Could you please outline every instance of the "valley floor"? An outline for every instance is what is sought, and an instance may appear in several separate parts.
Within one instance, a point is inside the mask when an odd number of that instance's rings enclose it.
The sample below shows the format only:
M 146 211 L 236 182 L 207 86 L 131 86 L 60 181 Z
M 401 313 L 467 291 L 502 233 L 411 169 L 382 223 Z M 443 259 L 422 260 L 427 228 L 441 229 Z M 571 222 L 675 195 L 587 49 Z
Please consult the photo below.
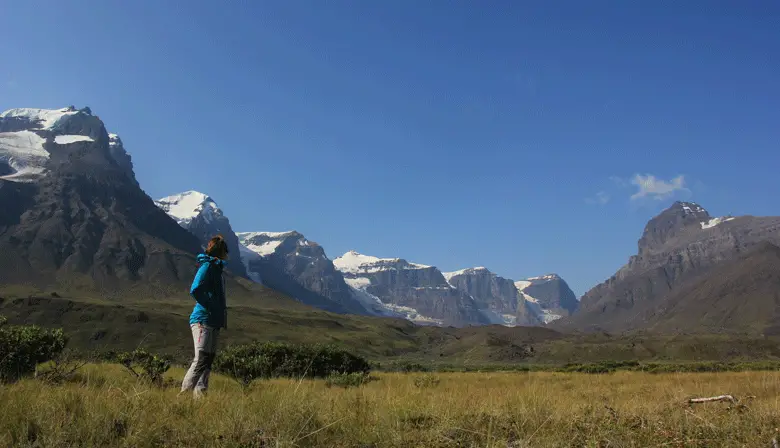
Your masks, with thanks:
M 136 382 L 118 364 L 88 365 L 70 383 L 49 386 L 33 379 L 0 387 L 0 446 L 23 446 L 224 447 L 473 447 L 696 447 L 771 446 L 771 439 L 780 436 L 780 372 L 698 373 L 654 374 L 627 371 L 601 375 L 562 373 L 468 373 L 414 374 L 376 373 L 378 380 L 356 389 L 328 388 L 322 380 L 286 380 L 258 381 L 245 390 L 228 378 L 213 376 L 210 395 L 197 403 L 188 396 L 177 396 L 178 388 L 155 389 Z M 724 403 L 686 405 L 689 397 L 718 395 L 726 392 L 744 400 L 746 407 L 734 407 Z M 168 375 L 178 381 L 184 372 L 174 368 Z

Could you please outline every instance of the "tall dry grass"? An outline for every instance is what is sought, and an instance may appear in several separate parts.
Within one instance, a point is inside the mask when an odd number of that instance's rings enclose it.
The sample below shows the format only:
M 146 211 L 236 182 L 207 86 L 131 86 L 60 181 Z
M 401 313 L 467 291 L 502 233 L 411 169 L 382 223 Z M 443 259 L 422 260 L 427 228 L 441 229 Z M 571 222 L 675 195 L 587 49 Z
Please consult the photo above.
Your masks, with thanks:
M 209 397 L 197 402 L 173 388 L 160 390 L 143 385 L 124 373 L 119 365 L 88 365 L 74 381 L 63 385 L 47 385 L 33 379 L 0 387 L 0 446 L 76 447 L 81 446 L 160 447 L 450 447 L 721 447 L 769 447 L 780 426 L 780 372 L 653 374 L 626 372 L 602 375 L 559 373 L 462 373 L 435 374 L 439 381 L 418 379 L 426 374 L 378 374 L 380 380 L 355 389 L 327 388 L 324 381 L 259 380 L 246 390 L 227 378 L 213 377 Z M 687 397 L 707 396 L 729 393 L 741 398 L 753 395 L 757 398 L 742 402 L 748 407 L 736 407 L 723 403 L 685 406 Z M 175 370 L 171 376 L 181 379 L 182 371 Z

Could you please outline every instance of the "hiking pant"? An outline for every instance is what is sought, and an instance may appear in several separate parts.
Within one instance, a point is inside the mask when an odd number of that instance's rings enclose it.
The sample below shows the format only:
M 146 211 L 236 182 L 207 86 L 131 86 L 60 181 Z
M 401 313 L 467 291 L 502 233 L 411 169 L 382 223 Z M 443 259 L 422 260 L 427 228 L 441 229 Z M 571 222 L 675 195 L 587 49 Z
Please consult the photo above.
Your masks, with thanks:
M 203 394 L 208 389 L 208 382 L 212 364 L 215 357 L 219 329 L 197 323 L 191 325 L 195 353 L 192 363 L 183 380 L 181 391 L 193 390 L 193 394 L 197 397 Z

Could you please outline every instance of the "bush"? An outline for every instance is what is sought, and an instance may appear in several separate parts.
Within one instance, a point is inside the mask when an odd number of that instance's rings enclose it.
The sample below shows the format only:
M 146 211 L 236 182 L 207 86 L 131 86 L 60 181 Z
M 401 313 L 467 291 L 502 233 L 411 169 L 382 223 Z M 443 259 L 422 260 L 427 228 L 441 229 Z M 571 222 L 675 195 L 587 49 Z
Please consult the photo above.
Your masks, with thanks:
M 419 388 L 429 388 L 437 386 L 440 382 L 440 378 L 434 375 L 430 374 L 424 374 L 426 375 L 419 376 L 414 378 L 414 385 Z
M 427 372 L 431 370 L 429 368 L 419 363 L 407 361 L 401 361 L 390 364 L 386 371 L 393 372 L 401 372 L 405 373 L 420 372 Z
M 5 326 L 6 321 L 5 317 L 0 317 L 0 381 L 7 382 L 15 381 L 26 375 L 34 374 L 37 364 L 52 360 L 64 350 L 67 340 L 61 329 L 51 330 L 46 330 L 36 326 Z
M 74 351 L 65 350 L 52 359 L 45 368 L 37 370 L 35 374 L 36 379 L 51 384 L 60 384 L 64 382 L 71 381 L 76 377 L 80 369 L 88 363 L 89 358 Z
M 143 349 L 136 349 L 135 351 L 123 353 L 117 355 L 118 362 L 125 366 L 129 372 L 138 378 L 151 383 L 159 387 L 164 386 L 163 376 L 169 370 L 171 363 L 169 359 L 150 353 Z
M 359 373 L 335 373 L 328 376 L 325 381 L 326 387 L 334 387 L 334 386 L 346 388 L 353 387 L 358 387 L 366 384 L 372 381 L 378 380 L 378 378 L 374 377 L 367 373 L 357 372 Z
M 232 376 L 241 383 L 247 385 L 257 378 L 290 377 L 312 377 L 325 378 L 332 374 L 368 373 L 371 369 L 367 360 L 336 347 L 328 345 L 297 345 L 273 342 L 257 343 L 229 347 L 219 353 L 214 363 L 214 370 Z

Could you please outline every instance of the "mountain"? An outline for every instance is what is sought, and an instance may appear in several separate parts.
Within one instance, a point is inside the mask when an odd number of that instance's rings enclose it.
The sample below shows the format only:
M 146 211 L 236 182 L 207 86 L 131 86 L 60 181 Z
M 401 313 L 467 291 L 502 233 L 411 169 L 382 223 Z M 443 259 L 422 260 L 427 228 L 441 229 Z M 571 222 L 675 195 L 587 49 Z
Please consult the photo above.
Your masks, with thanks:
M 780 335 L 780 247 L 769 243 L 763 243 L 734 259 L 717 266 L 707 273 L 690 280 L 665 297 L 661 305 L 652 307 L 645 311 L 639 319 L 648 330 L 669 333 L 702 333 L 742 332 Z
M 131 285 L 141 285 L 147 290 L 155 293 L 190 279 L 195 267 L 193 255 L 200 247 L 197 239 L 179 226 L 157 207 L 138 185 L 130 158 L 118 136 L 108 133 L 102 121 L 88 108 L 69 107 L 57 110 L 35 109 L 13 109 L 0 114 L 0 285 L 18 284 L 27 286 L 56 285 L 65 288 L 83 288 L 105 292 L 119 290 Z
M 525 299 L 531 303 L 538 305 L 542 313 L 541 319 L 546 323 L 574 313 L 579 308 L 579 302 L 574 293 L 563 279 L 558 274 L 548 274 L 543 276 L 529 278 L 521 281 L 515 282 L 515 285 Z
M 206 194 L 194 191 L 188 191 L 156 200 L 155 204 L 164 211 L 181 226 L 197 237 L 204 247 L 213 236 L 219 234 L 223 235 L 228 246 L 230 260 L 227 268 L 239 276 L 247 276 L 245 265 L 241 257 L 240 243 L 227 218 L 213 199 Z
M 345 282 L 340 272 L 334 267 L 334 263 L 327 257 L 323 248 L 315 242 L 309 240 L 295 230 L 286 232 L 239 232 L 237 236 L 241 244 L 242 258 L 249 276 L 264 285 L 295 298 L 306 304 L 337 313 L 366 314 L 381 314 L 379 310 L 374 310 L 375 304 L 370 302 L 361 302 L 362 296 L 357 296 Z
M 587 292 L 580 301 L 580 309 L 570 318 L 555 323 L 559 328 L 570 329 L 620 331 L 646 328 L 652 323 L 640 319 L 644 315 L 644 310 L 652 308 L 663 309 L 668 298 L 673 297 L 685 285 L 697 278 L 705 278 L 723 263 L 735 260 L 765 243 L 780 244 L 780 217 L 727 216 L 714 218 L 700 205 L 690 202 L 677 202 L 649 221 L 638 243 L 638 253 L 630 258 L 627 264 L 608 280 Z M 633 316 L 629 321 L 625 316 Z
M 474 299 L 469 295 L 454 288 L 448 283 L 441 271 L 434 267 L 410 262 L 399 258 L 381 258 L 359 254 L 353 250 L 332 261 L 334 265 L 343 275 L 346 282 L 358 291 L 362 292 L 393 312 L 399 313 L 409 320 L 422 324 L 457 326 L 490 324 L 490 320 L 482 313 Z
M 477 306 L 491 323 L 512 326 L 520 325 L 525 326 L 542 324 L 542 311 L 524 298 L 518 290 L 513 280 L 506 279 L 495 274 L 483 267 L 475 267 L 454 272 L 444 273 L 444 277 L 450 285 L 458 290 L 467 294 L 473 298 Z

